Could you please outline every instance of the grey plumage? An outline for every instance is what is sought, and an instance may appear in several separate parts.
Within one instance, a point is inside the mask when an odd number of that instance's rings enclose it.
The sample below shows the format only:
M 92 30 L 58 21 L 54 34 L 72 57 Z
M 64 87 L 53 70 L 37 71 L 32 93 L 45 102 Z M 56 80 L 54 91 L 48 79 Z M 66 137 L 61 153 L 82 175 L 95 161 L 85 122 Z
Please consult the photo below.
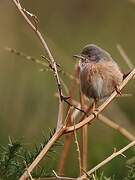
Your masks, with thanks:
M 92 44 L 88 44 L 90 45 L 85 46 L 82 51 L 81 54 L 82 58 L 80 58 L 80 64 L 79 62 L 80 68 L 80 77 L 81 89 L 84 94 L 89 98 L 93 98 L 96 100 L 101 100 L 106 97 L 107 97 L 119 86 L 123 79 L 123 75 L 119 67 L 116 62 L 112 59 L 111 55 L 104 50 L 97 46 Z

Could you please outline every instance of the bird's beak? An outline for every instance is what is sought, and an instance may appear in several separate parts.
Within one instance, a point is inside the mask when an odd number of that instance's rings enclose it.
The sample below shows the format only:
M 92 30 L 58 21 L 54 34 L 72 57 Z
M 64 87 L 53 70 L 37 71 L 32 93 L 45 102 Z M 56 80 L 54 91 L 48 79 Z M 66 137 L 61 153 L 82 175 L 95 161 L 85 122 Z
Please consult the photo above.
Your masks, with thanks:
M 85 59 L 83 56 L 79 55 L 73 55 L 73 57 L 79 60 L 81 59 Z

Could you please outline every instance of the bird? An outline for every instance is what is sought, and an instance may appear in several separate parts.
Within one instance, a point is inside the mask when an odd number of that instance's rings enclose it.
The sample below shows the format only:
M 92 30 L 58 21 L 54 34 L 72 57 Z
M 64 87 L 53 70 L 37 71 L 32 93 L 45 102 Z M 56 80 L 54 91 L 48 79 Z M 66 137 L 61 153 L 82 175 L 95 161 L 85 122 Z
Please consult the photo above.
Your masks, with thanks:
M 87 44 L 82 50 L 80 54 L 81 55 L 74 55 L 75 58 L 79 59 L 80 75 L 80 85 L 82 93 L 88 98 L 92 98 L 94 100 L 92 106 L 92 111 L 95 112 L 97 103 L 109 97 L 113 91 L 117 90 L 117 93 L 121 95 L 121 90 L 120 92 L 119 85 L 122 83 L 124 74 L 122 72 L 120 68 L 116 62 L 107 51 L 98 46 L 94 44 Z

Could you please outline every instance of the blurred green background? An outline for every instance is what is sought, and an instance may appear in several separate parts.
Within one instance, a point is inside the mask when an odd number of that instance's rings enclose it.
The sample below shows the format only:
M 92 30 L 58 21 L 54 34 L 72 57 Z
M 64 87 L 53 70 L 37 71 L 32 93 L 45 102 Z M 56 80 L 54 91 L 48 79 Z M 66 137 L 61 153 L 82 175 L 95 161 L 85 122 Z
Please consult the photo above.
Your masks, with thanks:
M 12 54 L 4 49 L 6 47 L 14 48 L 34 57 L 39 58 L 43 52 L 39 42 L 36 37 L 17 10 L 12 1 L 0 0 L 0 125 L 0 144 L 4 145 L 8 143 L 8 135 L 15 139 L 25 137 L 25 142 L 36 143 L 41 141 L 42 131 L 49 132 L 49 128 L 54 128 L 56 124 L 58 105 L 57 99 L 54 95 L 56 88 L 53 76 L 48 72 L 43 73 L 38 70 L 43 67 L 34 63 L 26 61 L 22 58 Z M 39 26 L 54 56 L 66 72 L 73 73 L 75 63 L 72 56 L 80 51 L 83 46 L 89 43 L 94 43 L 105 49 L 112 54 L 124 72 L 129 70 L 119 53 L 116 47 L 117 43 L 121 44 L 134 64 L 135 64 L 135 4 L 127 0 L 61 0 L 57 1 L 51 0 L 23 0 L 23 6 L 28 10 L 38 16 L 40 21 Z M 127 144 L 127 140 L 117 132 L 109 128 L 97 121 L 95 121 L 89 129 L 89 150 L 88 169 L 98 163 L 113 152 L 114 147 L 120 148 Z M 124 92 L 133 94 L 133 97 L 123 98 L 119 98 L 112 103 L 105 112 L 107 116 L 111 118 L 119 124 L 126 128 L 135 135 L 135 123 L 134 118 L 135 106 L 135 84 L 132 80 L 124 90 Z M 108 177 L 115 174 L 117 180 L 124 178 L 126 160 L 120 157 L 110 163 L 102 169 Z M 77 176 L 78 169 L 75 145 L 73 144 L 70 155 L 67 162 L 66 175 Z M 59 156 L 59 149 L 57 158 L 49 163 L 49 166 L 54 169 L 57 168 L 57 160 Z M 129 159 L 133 153 L 129 150 L 127 154 Z M 69 87 L 70 81 L 63 77 Z

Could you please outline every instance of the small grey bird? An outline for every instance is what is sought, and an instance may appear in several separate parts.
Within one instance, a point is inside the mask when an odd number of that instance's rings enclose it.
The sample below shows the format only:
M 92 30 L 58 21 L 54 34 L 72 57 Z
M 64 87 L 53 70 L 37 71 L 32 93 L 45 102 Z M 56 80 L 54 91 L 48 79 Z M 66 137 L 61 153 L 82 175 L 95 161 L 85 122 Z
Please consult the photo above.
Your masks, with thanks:
M 101 48 L 96 45 L 92 44 L 88 44 L 82 49 L 81 54 L 82 55 L 75 55 L 73 56 L 79 59 L 80 73 L 80 79 L 81 89 L 84 94 L 89 98 L 93 98 L 94 99 L 93 108 L 94 109 L 98 101 L 102 100 L 107 97 L 115 90 L 120 94 L 120 92 L 118 88 L 121 83 L 123 80 L 123 74 L 120 69 L 118 65 L 113 59 L 110 54 Z

